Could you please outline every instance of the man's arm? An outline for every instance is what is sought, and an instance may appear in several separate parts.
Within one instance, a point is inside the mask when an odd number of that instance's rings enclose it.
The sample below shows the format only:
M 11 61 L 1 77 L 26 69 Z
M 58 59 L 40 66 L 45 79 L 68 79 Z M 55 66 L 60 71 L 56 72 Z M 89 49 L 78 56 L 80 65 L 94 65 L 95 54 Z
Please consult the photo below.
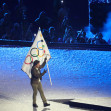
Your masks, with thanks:
M 32 76 L 37 79 L 37 78 L 41 78 L 46 72 L 46 70 L 44 70 L 44 72 L 40 74 L 39 75 L 37 71 L 34 67 L 32 70 Z
M 40 80 L 42 80 L 42 76 L 48 71 L 46 70 L 44 70 L 42 74 L 41 72 L 41 75 Z
M 40 69 L 44 67 L 46 63 L 47 58 L 45 58 L 43 63 L 42 64 L 41 66 L 40 64 Z

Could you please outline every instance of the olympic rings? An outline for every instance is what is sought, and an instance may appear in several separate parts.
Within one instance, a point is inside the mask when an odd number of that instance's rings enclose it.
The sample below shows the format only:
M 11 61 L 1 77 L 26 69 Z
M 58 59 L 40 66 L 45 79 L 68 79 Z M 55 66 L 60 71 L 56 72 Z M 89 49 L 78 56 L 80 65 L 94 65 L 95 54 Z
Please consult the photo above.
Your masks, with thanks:
M 24 62 L 25 64 L 29 64 L 33 63 L 33 57 L 32 57 L 29 55 L 27 55 Z M 28 63 L 26 63 L 26 60 L 29 56 L 30 58 L 30 62 Z
M 24 62 L 25 64 L 29 64 L 33 63 L 33 57 L 31 55 L 27 55 Z M 30 58 L 30 62 L 28 63 L 26 63 L 26 60 L 29 56 Z M 37 57 L 39 61 L 39 57 L 37 55 Z
M 37 56 L 42 57 L 43 57 L 45 52 L 46 51 L 42 49 L 44 48 L 43 47 L 39 47 L 39 50 L 38 48 L 32 48 L 30 52 L 30 55 L 33 57 L 39 57 Z M 32 54 L 32 50 L 35 50 L 36 49 L 37 53 L 38 54 Z M 40 48 L 42 50 L 43 50 L 43 54 L 41 55 L 39 55 Z
M 37 55 L 37 57 L 39 61 L 39 57 Z M 35 55 L 34 53 L 33 55 Z
M 46 46 L 42 45 L 43 48 Z
M 42 33 L 41 32 L 40 37 L 42 37 Z
M 46 46 L 44 45 L 41 46 L 43 47 L 38 47 L 39 46 L 39 42 L 43 42 L 43 40 L 39 40 L 37 43 L 37 49 L 38 54 L 36 54 L 40 57 L 44 56 L 45 50 L 42 49 Z M 43 50 L 43 55 L 39 55 L 39 50 Z
M 44 49 L 40 49 L 38 46 L 39 42 L 43 42 L 43 40 L 41 40 L 37 42 L 37 47 L 39 50 L 43 50 Z
M 39 57 L 43 57 L 45 52 L 45 50 L 43 51 L 43 55 L 39 55 L 39 49 L 37 49 L 38 55 Z M 42 46 L 41 48 L 40 46 L 39 48 L 43 50 Z
M 33 57 L 37 57 L 37 58 L 39 61 L 39 57 L 43 57 L 45 53 L 45 50 L 42 49 L 46 46 L 44 45 L 43 44 L 40 48 L 38 45 L 39 45 L 39 42 L 43 42 L 43 40 L 41 40 L 37 42 L 37 48 L 32 48 L 30 51 L 30 55 L 27 55 L 24 62 L 26 64 L 30 64 L 33 63 Z M 29 56 L 30 57 L 30 61 L 31 62 L 27 63 L 26 60 Z M 38 51 L 43 51 L 43 54 L 42 55 L 38 55 L 41 53 Z M 32 53 L 34 52 L 37 52 L 33 54 Z M 42 36 L 42 35 L 41 34 L 41 36 Z M 35 50 L 36 51 L 34 51 L 34 50 Z
M 39 56 L 35 54 L 32 54 L 32 50 L 35 49 L 37 50 L 37 48 L 32 48 L 30 52 L 30 55 L 34 57 L 35 57 Z M 39 52 L 38 53 L 39 55 Z

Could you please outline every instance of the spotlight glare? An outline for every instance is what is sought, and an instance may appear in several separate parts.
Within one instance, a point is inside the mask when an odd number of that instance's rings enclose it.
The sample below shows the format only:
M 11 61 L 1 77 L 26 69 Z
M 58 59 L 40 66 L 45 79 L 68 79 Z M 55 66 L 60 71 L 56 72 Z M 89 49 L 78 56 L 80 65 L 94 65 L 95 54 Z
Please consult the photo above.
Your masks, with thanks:
M 36 34 L 33 35 L 36 37 Z
M 65 1 L 61 0 L 62 5 L 64 2 Z

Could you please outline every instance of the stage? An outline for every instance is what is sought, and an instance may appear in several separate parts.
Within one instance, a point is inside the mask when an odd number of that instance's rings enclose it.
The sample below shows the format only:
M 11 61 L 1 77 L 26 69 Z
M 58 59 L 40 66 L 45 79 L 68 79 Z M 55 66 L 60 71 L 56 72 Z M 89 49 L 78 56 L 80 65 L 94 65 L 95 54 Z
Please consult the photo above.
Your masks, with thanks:
M 32 107 L 32 89 L 30 85 L 30 80 L 27 75 L 23 72 L 22 72 L 21 68 L 25 58 L 30 48 L 31 47 L 0 47 L 0 111 L 49 111 L 47 110 L 54 111 L 93 111 L 97 110 L 104 111 L 110 111 L 108 107 L 111 107 L 111 66 L 110 68 L 111 62 L 111 52 L 109 51 L 102 51 L 80 50 L 58 49 L 49 49 L 51 56 L 52 57 L 48 63 L 49 64 L 49 68 L 52 80 L 52 86 L 50 85 L 50 81 L 47 73 L 43 78 L 42 82 L 45 95 L 48 101 L 48 102 L 52 105 L 44 109 L 39 93 L 38 94 L 37 99 L 37 103 L 39 107 L 36 109 Z

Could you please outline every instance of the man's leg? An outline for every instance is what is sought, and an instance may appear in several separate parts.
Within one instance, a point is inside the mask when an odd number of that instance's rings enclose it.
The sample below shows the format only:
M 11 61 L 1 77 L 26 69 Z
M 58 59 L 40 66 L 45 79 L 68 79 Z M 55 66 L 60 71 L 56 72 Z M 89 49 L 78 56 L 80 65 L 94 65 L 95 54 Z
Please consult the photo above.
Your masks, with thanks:
M 47 101 L 44 94 L 41 82 L 39 82 L 38 87 L 38 89 L 40 93 L 40 95 L 42 99 L 43 103 L 47 103 Z
M 32 85 L 33 93 L 33 104 L 36 104 L 36 100 L 37 92 L 38 84 L 30 84 Z

